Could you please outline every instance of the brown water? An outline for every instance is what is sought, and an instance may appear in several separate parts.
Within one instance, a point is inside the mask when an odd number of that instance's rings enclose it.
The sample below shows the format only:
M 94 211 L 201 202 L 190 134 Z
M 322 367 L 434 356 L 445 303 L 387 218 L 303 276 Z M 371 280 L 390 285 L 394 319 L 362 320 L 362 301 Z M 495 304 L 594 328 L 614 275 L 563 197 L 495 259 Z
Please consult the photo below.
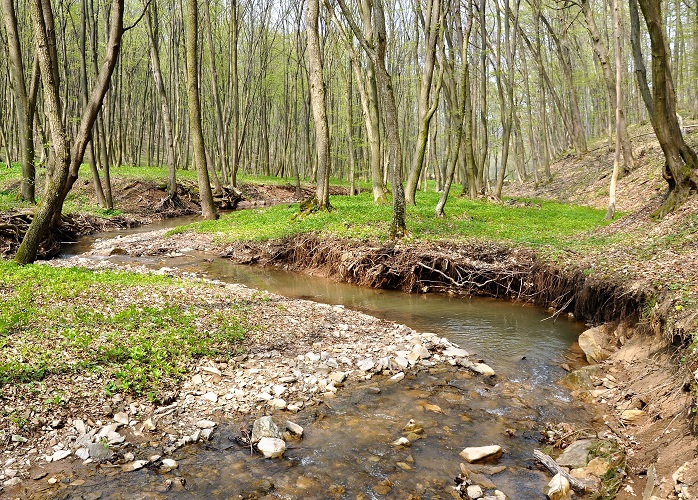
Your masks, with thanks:
M 531 453 L 540 446 L 541 430 L 548 421 L 573 422 L 584 428 L 592 425 L 593 416 L 555 383 L 565 372 L 556 366 L 568 352 L 583 326 L 565 318 L 553 323 L 541 309 L 503 301 L 451 297 L 443 295 L 409 295 L 397 292 L 365 289 L 310 276 L 262 268 L 239 266 L 195 252 L 175 258 L 136 259 L 151 267 L 175 267 L 281 294 L 354 308 L 425 331 L 433 331 L 476 353 L 498 372 L 496 385 L 451 368 L 435 369 L 393 384 L 378 377 L 362 386 L 343 389 L 337 398 L 320 407 L 307 409 L 292 418 L 307 429 L 303 440 L 292 442 L 283 460 L 267 461 L 232 441 L 242 421 L 224 422 L 209 443 L 185 447 L 174 454 L 181 468 L 165 475 L 146 470 L 109 476 L 109 470 L 97 472 L 80 487 L 65 486 L 56 497 L 79 498 L 87 493 L 101 493 L 103 498 L 260 498 L 266 494 L 271 498 L 451 498 L 453 480 L 459 471 L 459 451 L 465 447 L 500 444 L 506 451 L 498 463 L 507 469 L 489 478 L 512 499 L 546 498 L 542 492 L 549 477 L 537 469 Z M 391 447 L 410 418 L 424 426 L 424 436 L 407 448 Z M 167 485 L 176 475 L 186 479 L 186 487 Z M 117 262 L 133 260 L 124 256 L 111 256 Z M 289 416 L 278 416 L 279 423 Z

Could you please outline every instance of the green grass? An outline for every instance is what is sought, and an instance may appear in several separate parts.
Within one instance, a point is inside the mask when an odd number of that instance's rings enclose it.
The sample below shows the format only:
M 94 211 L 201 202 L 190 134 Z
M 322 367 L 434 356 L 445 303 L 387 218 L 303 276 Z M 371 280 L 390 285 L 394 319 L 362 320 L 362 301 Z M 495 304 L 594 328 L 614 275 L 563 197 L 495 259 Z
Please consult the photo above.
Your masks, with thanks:
M 4 384 L 30 383 L 41 380 L 50 374 L 99 373 L 106 377 L 104 390 L 150 394 L 180 379 L 195 359 L 205 356 L 238 353 L 246 328 L 241 307 L 233 303 L 220 308 L 205 292 L 217 290 L 209 285 L 197 282 L 184 282 L 160 276 L 118 272 L 95 272 L 83 269 L 58 269 L 43 265 L 21 266 L 0 259 L 0 298 L 4 306 L 0 310 L 0 390 Z
M 527 206 L 512 206 L 451 196 L 446 207 L 446 218 L 436 218 L 433 210 L 439 198 L 439 193 L 420 193 L 417 197 L 417 205 L 407 208 L 407 226 L 410 234 L 406 241 L 434 241 L 446 239 L 454 241 L 488 240 L 517 245 L 541 246 L 545 245 L 560 249 L 573 245 L 585 246 L 584 236 L 592 229 L 609 224 L 604 219 L 604 211 L 595 209 L 545 201 L 533 201 Z M 263 209 L 235 212 L 223 215 L 218 221 L 205 221 L 173 230 L 173 232 L 194 231 L 215 234 L 217 241 L 224 243 L 238 240 L 251 241 L 262 241 L 313 232 L 341 237 L 383 241 L 387 239 L 392 212 L 392 205 L 375 205 L 370 192 L 365 192 L 355 197 L 337 196 L 330 198 L 334 211 L 297 217 L 298 205 L 281 205 Z M 604 240 L 598 239 L 593 244 L 603 244 Z

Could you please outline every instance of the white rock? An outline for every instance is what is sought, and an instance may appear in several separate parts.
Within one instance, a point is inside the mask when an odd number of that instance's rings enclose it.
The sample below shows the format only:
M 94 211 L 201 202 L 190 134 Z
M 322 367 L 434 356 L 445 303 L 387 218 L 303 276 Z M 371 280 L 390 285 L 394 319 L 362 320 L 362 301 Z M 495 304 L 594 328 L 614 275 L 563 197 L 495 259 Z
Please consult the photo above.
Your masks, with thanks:
M 80 448 L 75 451 L 75 455 L 78 457 L 83 460 L 87 460 L 90 456 L 89 450 L 86 448 Z
M 214 367 L 209 366 L 205 366 L 201 368 L 203 372 L 204 371 L 215 375 L 222 376 L 222 372 L 218 369 Z
M 113 418 L 115 422 L 120 423 L 118 424 L 128 425 L 130 420 L 127 413 L 125 412 L 120 412 L 115 414 Z
M 569 498 L 570 492 L 570 486 L 569 482 L 565 477 L 560 474 L 556 474 L 549 483 L 546 488 L 546 494 L 550 500 L 565 500 Z
M 420 344 L 416 344 L 413 348 L 412 351 L 419 359 L 427 359 L 431 357 L 431 353 L 430 352 L 427 348 Z
M 178 468 L 178 463 L 175 459 L 166 458 L 162 460 L 162 467 L 170 469 L 174 469 Z
M 407 438 L 403 436 L 391 443 L 392 446 L 402 446 L 407 447 L 411 445 L 411 443 L 408 438 Z
M 288 420 L 285 423 L 285 425 L 286 429 L 292 434 L 297 436 L 302 437 L 304 431 L 303 427 L 298 424 Z
M 363 360 L 358 363 L 358 368 L 363 371 L 367 372 L 371 370 L 375 367 L 375 363 L 372 358 L 368 358 Z
M 478 485 L 471 485 L 467 487 L 467 495 L 469 499 L 478 499 L 482 497 L 483 493 L 482 488 Z
M 332 382 L 337 383 L 343 383 L 348 375 L 344 372 L 338 371 L 334 371 L 329 374 L 328 377 Z
M 312 362 L 316 362 L 320 360 L 321 358 L 321 356 L 317 354 L 312 352 L 308 352 L 305 356 L 306 360 Z
M 286 408 L 287 404 L 285 400 L 280 398 L 275 398 L 270 401 L 269 400 L 269 405 L 275 410 L 282 410 Z
M 259 402 L 265 402 L 271 400 L 275 398 L 270 394 L 265 392 L 263 392 L 256 395 L 255 400 Z
M 213 428 L 207 428 L 209 429 L 204 429 L 200 432 L 199 436 L 201 440 L 208 441 L 213 433 L 215 429 Z
M 287 387 L 284 385 L 277 384 L 279 385 L 274 385 L 272 389 L 273 389 L 274 395 L 278 397 L 285 393 L 287 391 Z
M 205 400 L 215 403 L 218 401 L 218 395 L 214 392 L 207 392 L 201 397 Z
M 465 350 L 460 348 L 454 347 L 449 347 L 442 352 L 443 356 L 460 357 L 465 357 L 469 356 L 469 353 Z
M 204 419 L 197 422 L 196 425 L 199 429 L 207 429 L 212 428 L 216 426 L 216 423 L 212 421 Z
M 398 356 L 394 358 L 394 362 L 399 368 L 404 369 L 408 368 L 410 363 L 409 364 L 409 360 L 406 357 Z
M 280 433 L 278 427 L 271 416 L 263 416 L 254 421 L 250 440 L 252 444 L 255 444 L 265 437 L 271 438 L 280 439 Z
M 484 363 L 476 363 L 471 366 L 471 369 L 475 372 L 487 377 L 495 376 L 495 371 L 488 365 Z
M 390 377 L 390 380 L 393 382 L 398 382 L 404 379 L 405 375 L 404 372 L 400 372 Z
M 467 447 L 460 452 L 460 456 L 469 463 L 477 462 L 482 460 L 499 458 L 502 454 L 502 450 L 501 446 L 495 445 L 490 446 L 478 447 Z
M 282 457 L 285 451 L 286 447 L 285 442 L 281 439 L 276 438 L 264 437 L 257 444 L 257 449 L 263 454 L 265 458 L 278 458 Z
M 125 472 L 130 472 L 138 470 L 142 468 L 147 464 L 150 463 L 146 460 L 137 460 L 123 465 L 122 467 L 122 471 Z
M 2 483 L 4 487 L 11 488 L 18 485 L 22 482 L 21 478 L 17 477 L 15 477 L 5 481 Z
M 71 455 L 71 454 L 70 450 L 57 450 L 51 457 L 51 461 L 54 462 L 61 460 Z
M 73 420 L 73 424 L 77 431 L 80 436 L 86 434 L 87 431 L 86 428 L 84 421 L 80 419 Z

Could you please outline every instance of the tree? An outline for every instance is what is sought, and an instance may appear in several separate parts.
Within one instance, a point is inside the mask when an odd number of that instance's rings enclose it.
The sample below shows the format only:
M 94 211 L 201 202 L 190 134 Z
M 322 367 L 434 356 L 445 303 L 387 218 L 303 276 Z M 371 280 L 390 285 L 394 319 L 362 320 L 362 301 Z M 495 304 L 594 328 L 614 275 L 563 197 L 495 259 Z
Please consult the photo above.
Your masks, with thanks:
M 308 60 L 310 79 L 310 97 L 312 106 L 316 137 L 317 185 L 316 191 L 317 209 L 322 210 L 327 210 L 331 208 L 329 198 L 329 133 L 327 119 L 326 92 L 323 74 L 322 58 L 318 28 L 319 20 L 319 0 L 308 0 L 306 15 L 306 24 Z
M 112 74 L 117 62 L 123 31 L 124 0 L 112 0 L 109 36 L 103 65 L 98 75 L 89 100 L 83 110 L 78 131 L 71 148 L 67 131 L 61 117 L 61 101 L 59 95 L 58 59 L 55 51 L 56 37 L 51 6 L 46 0 L 31 0 L 30 5 L 32 24 L 44 91 L 44 108 L 49 124 L 54 154 L 54 163 L 48 170 L 44 197 L 36 212 L 15 256 L 15 260 L 21 264 L 32 263 L 36 258 L 40 245 L 48 235 L 51 228 L 56 227 L 59 222 L 65 196 L 77 177 L 77 172 L 90 137 L 91 131 L 109 86 Z
M 186 37 L 187 83 L 187 89 L 189 117 L 197 176 L 203 219 L 217 219 L 218 215 L 213 200 L 207 166 L 208 162 L 205 147 L 202 125 L 200 96 L 199 91 L 199 68 L 197 51 L 198 23 L 198 9 L 197 0 L 187 0 Z
M 665 157 L 665 165 L 663 175 L 669 187 L 666 199 L 657 213 L 658 216 L 663 216 L 681 206 L 689 196 L 698 190 L 698 157 L 691 147 L 686 144 L 676 115 L 676 95 L 670 67 L 670 55 L 664 29 L 660 3 L 653 0 L 639 0 L 639 4 L 649 32 L 652 52 L 652 109 L 648 108 L 652 118 L 652 125 Z M 639 45 L 639 40 L 635 36 L 631 42 L 635 45 Z
M 4 19 L 7 35 L 10 60 L 10 69 L 13 79 L 13 87 L 15 95 L 16 112 L 20 135 L 20 141 L 22 152 L 22 178 L 19 197 L 35 204 L 35 180 L 33 126 L 35 112 L 38 77 L 38 66 L 34 69 L 29 92 L 25 81 L 24 66 L 20 44 L 17 19 L 14 7 L 14 0 L 3 0 Z

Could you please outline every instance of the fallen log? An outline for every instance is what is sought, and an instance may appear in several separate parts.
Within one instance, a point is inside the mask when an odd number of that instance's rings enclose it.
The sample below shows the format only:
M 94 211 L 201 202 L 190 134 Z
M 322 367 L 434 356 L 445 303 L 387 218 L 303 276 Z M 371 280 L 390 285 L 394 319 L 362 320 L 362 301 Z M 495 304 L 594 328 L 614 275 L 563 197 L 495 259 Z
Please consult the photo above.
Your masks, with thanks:
M 572 477 L 568 472 L 557 464 L 553 458 L 539 450 L 533 450 L 534 457 L 539 461 L 554 475 L 560 474 L 568 480 L 573 490 L 579 493 L 593 493 L 594 490 L 593 486 L 577 478 Z

